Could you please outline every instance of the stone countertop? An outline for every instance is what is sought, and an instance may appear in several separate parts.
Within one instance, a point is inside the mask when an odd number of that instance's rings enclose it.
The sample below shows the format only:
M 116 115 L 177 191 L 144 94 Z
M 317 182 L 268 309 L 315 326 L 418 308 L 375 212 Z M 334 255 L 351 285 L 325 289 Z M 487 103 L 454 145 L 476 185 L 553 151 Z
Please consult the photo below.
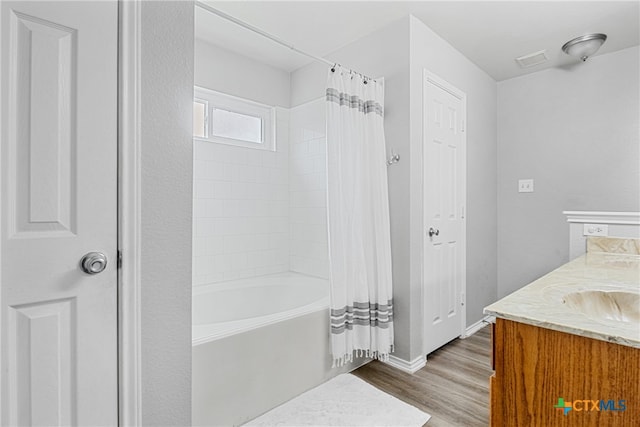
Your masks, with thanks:
M 569 307 L 565 302 L 565 295 L 580 291 L 631 292 L 636 295 L 640 295 L 640 256 L 624 249 L 623 253 L 591 252 L 579 257 L 485 308 L 483 313 L 505 319 L 632 347 L 640 348 L 640 321 L 633 317 L 623 320 L 611 320 Z M 640 312 L 640 299 L 627 298 L 626 302 Z M 604 250 L 597 241 L 588 243 L 588 250 Z M 612 243 L 613 239 L 607 239 L 606 243 Z M 631 246 L 638 246 L 636 240 Z M 627 249 L 630 245 L 621 245 Z

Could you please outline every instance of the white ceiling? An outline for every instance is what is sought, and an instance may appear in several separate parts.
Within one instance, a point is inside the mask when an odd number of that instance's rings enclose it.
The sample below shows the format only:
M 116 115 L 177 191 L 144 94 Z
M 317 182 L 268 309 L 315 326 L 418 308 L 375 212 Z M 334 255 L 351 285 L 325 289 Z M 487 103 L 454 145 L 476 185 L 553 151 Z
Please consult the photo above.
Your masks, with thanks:
M 280 38 L 299 49 L 323 57 L 356 40 L 409 14 L 414 15 L 495 79 L 499 81 L 548 68 L 570 64 L 578 61 L 562 53 L 561 46 L 570 39 L 590 32 L 600 32 L 608 34 L 608 39 L 596 55 L 615 51 L 640 44 L 640 0 L 628 1 L 402 1 L 206 1 L 212 6 Z M 196 7 L 196 37 L 287 71 L 293 71 L 309 63 L 310 59 L 201 9 Z M 549 62 L 522 70 L 515 62 L 515 58 L 545 49 Z

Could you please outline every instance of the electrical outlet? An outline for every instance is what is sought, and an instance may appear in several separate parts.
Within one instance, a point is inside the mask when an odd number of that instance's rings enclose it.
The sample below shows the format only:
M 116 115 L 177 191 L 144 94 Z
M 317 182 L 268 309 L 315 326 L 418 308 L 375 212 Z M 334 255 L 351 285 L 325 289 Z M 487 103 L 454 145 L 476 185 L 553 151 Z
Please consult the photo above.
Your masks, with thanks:
M 518 182 L 518 192 L 522 193 L 525 192 L 534 192 L 534 180 L 532 179 L 520 179 Z
M 583 235 L 586 236 L 608 236 L 608 224 L 584 224 Z

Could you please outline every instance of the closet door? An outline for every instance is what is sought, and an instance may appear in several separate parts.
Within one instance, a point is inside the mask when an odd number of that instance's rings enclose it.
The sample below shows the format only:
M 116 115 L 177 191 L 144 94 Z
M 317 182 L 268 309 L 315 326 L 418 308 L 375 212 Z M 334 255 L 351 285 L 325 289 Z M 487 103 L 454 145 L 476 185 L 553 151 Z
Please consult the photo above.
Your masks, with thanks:
M 466 175 L 465 146 L 466 142 L 464 126 L 466 105 L 466 95 L 445 81 L 425 71 L 424 88 L 423 144 L 424 150 L 424 255 L 423 268 L 425 304 L 425 329 L 424 352 L 428 354 L 464 333 L 465 327 L 464 297 L 465 289 L 465 221 L 464 214 L 466 194 L 465 189 Z

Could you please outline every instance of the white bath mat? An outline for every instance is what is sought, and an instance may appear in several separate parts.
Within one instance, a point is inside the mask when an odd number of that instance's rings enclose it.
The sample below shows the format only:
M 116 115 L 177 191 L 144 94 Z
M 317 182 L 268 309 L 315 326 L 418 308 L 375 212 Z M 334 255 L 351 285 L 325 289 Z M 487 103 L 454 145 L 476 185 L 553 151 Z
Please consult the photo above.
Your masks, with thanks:
M 399 426 L 422 426 L 430 419 L 430 415 L 388 394 L 381 391 L 364 381 L 350 374 L 342 374 L 323 384 L 293 399 L 244 425 L 247 426 Z

